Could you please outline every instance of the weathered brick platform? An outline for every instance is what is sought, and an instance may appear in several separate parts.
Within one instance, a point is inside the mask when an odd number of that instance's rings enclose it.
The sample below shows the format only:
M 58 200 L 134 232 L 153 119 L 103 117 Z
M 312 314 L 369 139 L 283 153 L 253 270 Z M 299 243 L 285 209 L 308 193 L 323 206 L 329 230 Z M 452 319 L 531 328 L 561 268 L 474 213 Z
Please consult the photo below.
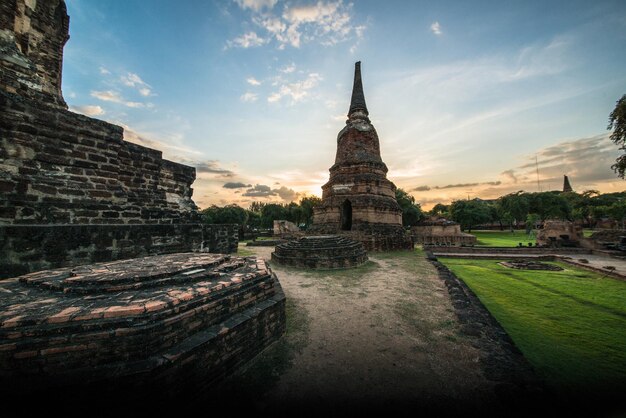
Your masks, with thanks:
M 331 235 L 326 236 L 308 236 L 276 246 L 275 250 L 272 254 L 272 261 L 276 262 L 280 264 L 303 268 L 322 269 L 334 269 L 356 267 L 366 262 L 368 258 L 363 244 L 343 236 Z
M 91 387 L 108 392 L 131 391 L 155 395 L 174 395 L 178 392 L 203 390 L 229 372 L 254 356 L 283 333 L 285 328 L 285 298 L 277 278 L 261 259 L 237 257 L 228 255 L 182 253 L 37 272 L 0 282 L 0 391 L 21 394 L 35 392 L 50 393 L 50 389 L 71 387 L 86 392 Z

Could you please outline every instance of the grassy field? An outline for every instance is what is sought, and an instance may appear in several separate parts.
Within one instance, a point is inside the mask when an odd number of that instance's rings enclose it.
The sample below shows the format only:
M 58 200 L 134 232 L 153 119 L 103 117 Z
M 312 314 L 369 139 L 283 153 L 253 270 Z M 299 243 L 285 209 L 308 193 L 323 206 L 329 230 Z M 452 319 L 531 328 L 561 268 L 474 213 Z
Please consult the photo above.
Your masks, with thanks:
M 520 242 L 526 247 L 530 241 L 534 245 L 536 241 L 536 236 L 534 231 L 530 237 L 524 230 L 515 230 L 512 232 L 508 230 L 501 231 L 497 230 L 474 230 L 470 233 L 477 237 L 477 245 L 493 247 L 517 247 Z M 583 229 L 583 237 L 589 237 L 594 231 L 590 229 Z
M 495 247 L 517 247 L 520 242 L 526 247 L 529 241 L 535 244 L 535 237 L 534 232 L 530 239 L 524 230 L 516 230 L 512 232 L 508 230 L 503 231 L 483 230 L 470 232 L 477 237 L 477 245 Z
M 556 263 L 566 270 L 560 271 L 529 271 L 509 269 L 499 265 L 495 260 L 474 260 L 441 258 L 441 261 L 470 287 L 505 329 L 526 357 L 553 388 L 564 394 L 590 387 L 611 390 L 626 390 L 626 282 L 604 277 L 598 274 L 574 268 L 568 265 Z

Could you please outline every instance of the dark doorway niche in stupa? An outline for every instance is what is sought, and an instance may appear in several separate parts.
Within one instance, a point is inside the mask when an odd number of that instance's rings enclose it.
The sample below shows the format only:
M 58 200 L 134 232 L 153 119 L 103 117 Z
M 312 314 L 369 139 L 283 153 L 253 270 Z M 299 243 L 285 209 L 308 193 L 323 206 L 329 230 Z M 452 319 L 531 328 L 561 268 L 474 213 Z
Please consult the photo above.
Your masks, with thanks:
M 345 200 L 342 205 L 341 210 L 341 229 L 346 231 L 350 231 L 352 227 L 352 206 L 350 200 Z

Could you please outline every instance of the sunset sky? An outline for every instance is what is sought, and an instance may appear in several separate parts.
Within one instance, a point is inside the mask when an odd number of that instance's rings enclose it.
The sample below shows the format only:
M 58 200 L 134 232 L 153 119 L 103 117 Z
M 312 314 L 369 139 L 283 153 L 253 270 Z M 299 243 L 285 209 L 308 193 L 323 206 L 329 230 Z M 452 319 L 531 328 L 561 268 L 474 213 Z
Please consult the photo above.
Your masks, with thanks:
M 626 184 L 609 168 L 619 154 L 605 127 L 616 101 L 626 92 L 626 1 L 612 1 L 351 1 L 224 0 L 220 1 L 110 0 L 66 0 L 70 17 L 70 41 L 65 45 L 63 91 L 71 110 L 124 126 L 126 140 L 162 150 L 165 158 L 198 167 L 193 198 L 200 207 L 235 203 L 247 208 L 252 201 L 288 202 L 310 194 L 320 195 L 335 156 L 336 135 L 344 126 L 349 105 L 355 61 L 361 60 L 365 95 L 371 119 L 380 137 L 382 157 L 389 169 L 388 179 L 413 195 L 426 210 L 435 203 L 470 197 L 493 198 L 514 191 L 560 190 L 565 173 L 575 190 L 624 191 Z

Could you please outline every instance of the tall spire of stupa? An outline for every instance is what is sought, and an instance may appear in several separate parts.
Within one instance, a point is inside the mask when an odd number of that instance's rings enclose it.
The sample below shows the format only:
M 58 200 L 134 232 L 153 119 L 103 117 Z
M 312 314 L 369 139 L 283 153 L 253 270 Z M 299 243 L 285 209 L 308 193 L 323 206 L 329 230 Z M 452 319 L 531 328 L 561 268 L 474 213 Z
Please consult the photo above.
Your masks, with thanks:
M 349 115 L 358 110 L 364 111 L 367 116 L 368 112 L 366 105 L 363 89 L 360 66 L 361 62 L 360 61 L 355 63 L 355 71 L 353 88 L 351 101 L 350 108 L 348 114 Z

